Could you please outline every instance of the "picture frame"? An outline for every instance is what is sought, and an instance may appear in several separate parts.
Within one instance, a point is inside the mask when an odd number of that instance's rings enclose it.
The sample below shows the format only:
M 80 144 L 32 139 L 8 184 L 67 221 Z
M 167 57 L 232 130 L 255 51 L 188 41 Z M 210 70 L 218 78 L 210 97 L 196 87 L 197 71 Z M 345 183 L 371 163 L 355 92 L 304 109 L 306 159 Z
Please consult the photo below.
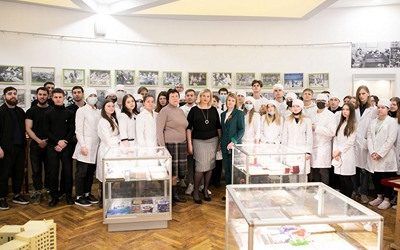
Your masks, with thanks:
M 71 89 L 67 89 L 63 88 L 65 95 L 64 104 L 66 107 L 70 105 L 74 104 L 73 95 L 72 96 L 72 91 Z
M 106 87 L 111 86 L 111 71 L 109 70 L 101 70 L 91 69 L 89 72 L 89 86 L 96 87 Z
M 76 86 L 76 85 L 80 86 L 84 86 L 85 84 L 85 70 L 83 69 L 63 69 L 62 72 L 62 80 L 63 86 Z
M 279 73 L 261 73 L 261 77 L 260 78 L 263 84 L 263 88 L 268 89 L 273 89 L 273 86 L 276 84 L 281 83 L 281 74 Z
M 329 89 L 329 73 L 311 73 L 308 75 L 309 83 L 309 87 L 312 89 Z
M 228 88 L 232 86 L 232 73 L 226 72 L 216 72 L 212 73 L 212 87 L 217 88 L 221 88 L 223 87 Z
M 134 86 L 135 82 L 135 70 L 115 70 L 115 85 L 117 85 Z
M 173 87 L 177 85 L 182 84 L 182 72 L 167 71 L 162 73 L 162 85 L 164 86 Z
M 23 66 L 5 65 L 0 65 L 0 84 L 24 84 L 24 68 Z
M 158 84 L 159 71 L 147 70 L 140 70 L 138 76 L 138 82 L 140 86 L 157 86 Z
M 304 74 L 302 73 L 285 73 L 284 76 L 284 88 L 285 90 L 296 89 L 302 89 L 304 86 Z
M 238 88 L 251 88 L 251 84 L 253 80 L 255 80 L 256 75 L 255 73 L 247 72 L 238 72 L 240 73 L 236 73 L 236 81 L 235 81 L 237 89 Z
M 17 106 L 21 108 L 23 108 L 27 107 L 26 101 L 26 89 L 17 88 L 17 96 L 18 102 Z M 3 92 L 6 86 L 2 86 L 0 89 L 1 94 L 0 97 L 0 106 L 4 104 L 5 101 L 4 98 Z
M 188 75 L 188 86 L 195 87 L 203 87 L 207 86 L 207 73 L 205 72 L 189 72 Z
M 55 82 L 55 68 L 53 67 L 31 67 L 31 84 L 37 86 L 41 86 L 46 82 Z

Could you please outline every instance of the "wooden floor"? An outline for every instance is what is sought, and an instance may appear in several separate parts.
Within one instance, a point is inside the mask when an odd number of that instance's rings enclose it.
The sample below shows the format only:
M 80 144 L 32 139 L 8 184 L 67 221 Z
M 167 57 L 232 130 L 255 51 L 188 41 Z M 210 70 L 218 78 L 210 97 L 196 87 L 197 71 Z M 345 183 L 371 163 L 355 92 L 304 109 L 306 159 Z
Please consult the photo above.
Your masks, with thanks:
M 173 208 L 173 220 L 169 222 L 168 229 L 143 231 L 117 232 L 107 232 L 107 226 L 102 223 L 102 210 L 97 207 L 82 208 L 75 205 L 67 206 L 63 201 L 56 208 L 48 208 L 45 202 L 40 205 L 33 205 L 23 206 L 9 203 L 11 209 L 6 211 L 0 211 L 0 226 L 6 224 L 23 224 L 31 219 L 54 219 L 57 224 L 57 244 L 59 249 L 145 249 L 150 250 L 155 249 L 224 249 L 225 203 L 221 201 L 221 197 L 226 193 L 223 187 L 222 187 L 217 189 L 211 189 L 213 193 L 213 201 L 200 205 L 194 204 L 192 200 L 188 197 L 188 202 L 178 205 Z M 385 217 L 384 232 L 385 249 L 389 249 L 388 245 L 393 241 L 393 236 L 395 216 L 395 209 L 390 209 L 385 211 L 377 211 Z

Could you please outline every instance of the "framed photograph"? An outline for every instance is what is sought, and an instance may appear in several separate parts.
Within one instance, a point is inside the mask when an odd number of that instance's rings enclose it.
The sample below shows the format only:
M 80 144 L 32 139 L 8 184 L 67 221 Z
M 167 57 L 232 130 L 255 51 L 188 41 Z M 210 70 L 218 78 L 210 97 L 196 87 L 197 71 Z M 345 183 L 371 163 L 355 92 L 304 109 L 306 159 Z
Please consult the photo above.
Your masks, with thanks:
M 154 97 L 155 99 L 155 105 L 157 101 L 157 93 L 156 89 L 148 89 L 148 95 L 150 95 Z
M 139 71 L 139 85 L 151 85 L 149 86 L 155 85 L 153 86 L 158 85 L 158 78 L 159 72 L 157 71 Z
M 263 84 L 263 87 L 267 89 L 272 89 L 274 85 L 280 83 L 281 81 L 281 74 L 279 73 L 261 73 L 261 80 Z
M 252 82 L 255 78 L 255 73 L 236 73 L 236 87 L 240 88 L 244 88 L 251 87 L 251 84 Z
M 171 87 L 175 86 L 179 84 L 182 84 L 182 72 L 163 72 L 162 75 L 162 84 L 165 86 L 171 86 Z
M 17 106 L 23 108 L 27 107 L 26 106 L 26 95 L 25 97 L 26 90 L 24 89 L 17 89 L 17 98 L 18 102 Z M 4 88 L 1 88 L 0 90 L 1 94 L 0 99 L 0 106 L 3 105 L 5 101 L 4 98 L 3 92 Z
M 55 68 L 53 67 L 31 67 L 31 81 L 32 85 L 42 85 L 46 82 L 50 81 L 51 82 L 55 82 Z
M 63 86 L 73 86 L 77 85 L 81 86 L 85 85 L 85 70 L 83 69 L 63 69 Z
M 192 87 L 201 86 L 206 86 L 207 84 L 207 73 L 205 72 L 189 72 L 188 75 L 188 86 L 194 86 Z
M 284 88 L 287 89 L 302 89 L 304 85 L 304 77 L 303 73 L 285 73 L 284 76 Z
M 212 87 L 216 87 L 220 88 L 221 87 L 225 87 L 227 88 L 232 86 L 232 73 L 220 72 L 214 72 L 216 73 L 212 73 Z
M 313 73 L 308 75 L 309 77 L 309 87 L 313 89 L 328 89 L 329 87 L 329 74 L 327 73 Z
M 117 85 L 119 84 L 124 85 L 128 85 L 133 86 L 135 81 L 134 82 L 135 76 L 135 71 L 133 70 L 115 70 L 115 84 Z
M 109 70 L 90 70 L 89 79 L 89 86 L 94 86 L 92 87 L 101 86 L 111 86 L 111 71 Z
M 14 66 L 0 65 L 0 83 L 3 84 L 23 84 L 24 82 L 24 71 L 22 66 Z

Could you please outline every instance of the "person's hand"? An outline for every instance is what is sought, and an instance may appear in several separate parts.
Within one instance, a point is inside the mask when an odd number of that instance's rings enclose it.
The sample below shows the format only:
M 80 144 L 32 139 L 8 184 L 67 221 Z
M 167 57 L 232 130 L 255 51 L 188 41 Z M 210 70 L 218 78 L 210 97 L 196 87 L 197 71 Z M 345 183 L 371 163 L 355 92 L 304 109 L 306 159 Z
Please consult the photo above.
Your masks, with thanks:
M 41 140 L 38 142 L 38 146 L 41 148 L 45 148 L 47 145 L 47 139 L 43 139 L 45 140 Z
M 66 141 L 65 140 L 61 140 L 59 141 L 58 142 L 58 146 L 62 148 L 62 149 L 66 147 L 67 145 Z
M 379 160 L 383 158 L 378 154 L 376 152 L 376 157 L 375 155 L 376 160 Z
M 188 155 L 193 155 L 193 147 L 192 143 L 188 143 Z
M 121 146 L 125 147 L 129 147 L 130 145 L 129 141 L 127 140 L 125 140 L 120 143 L 121 145 Z
M 228 151 L 229 150 L 233 149 L 233 148 L 235 144 L 232 142 L 230 142 L 227 146 Z
M 305 158 L 306 160 L 310 160 L 311 158 L 311 154 L 307 153 Z
M 3 159 L 4 157 L 4 152 L 0 146 L 0 159 Z
M 62 148 L 58 145 L 54 147 L 54 148 L 56 152 L 60 152 L 64 149 Z
M 340 161 L 340 155 L 339 155 L 333 158 L 337 161 Z
M 80 152 L 83 156 L 87 156 L 89 152 L 87 147 L 84 146 L 80 148 Z
M 336 156 L 337 157 L 341 155 L 341 152 L 338 150 L 334 150 L 332 155 L 334 159 L 335 158 L 336 160 Z

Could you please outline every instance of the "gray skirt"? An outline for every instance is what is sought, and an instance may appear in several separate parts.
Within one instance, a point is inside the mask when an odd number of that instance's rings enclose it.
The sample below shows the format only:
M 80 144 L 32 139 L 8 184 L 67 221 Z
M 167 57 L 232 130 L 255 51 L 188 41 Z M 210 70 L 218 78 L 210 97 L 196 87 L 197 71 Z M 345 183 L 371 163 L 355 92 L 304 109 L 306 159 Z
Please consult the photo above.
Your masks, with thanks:
M 212 170 L 215 166 L 215 161 L 218 143 L 218 137 L 213 137 L 215 138 L 207 139 L 208 140 L 193 139 L 193 157 L 195 161 L 195 171 L 198 172 L 204 172 Z

